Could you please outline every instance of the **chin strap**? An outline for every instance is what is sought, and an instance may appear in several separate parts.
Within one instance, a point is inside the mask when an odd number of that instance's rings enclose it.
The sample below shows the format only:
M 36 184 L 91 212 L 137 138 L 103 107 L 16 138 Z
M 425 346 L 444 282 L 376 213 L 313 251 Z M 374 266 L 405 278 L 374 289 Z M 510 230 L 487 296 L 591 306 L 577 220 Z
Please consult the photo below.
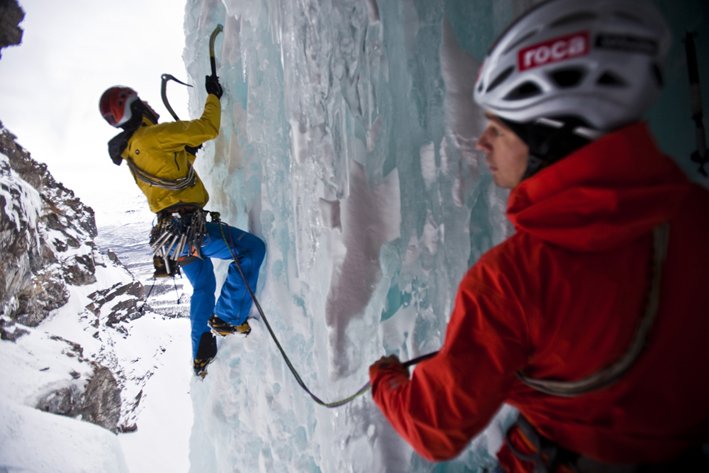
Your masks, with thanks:
M 500 118 L 506 126 L 512 130 L 529 148 L 528 164 L 523 179 L 530 177 L 545 168 L 584 146 L 600 136 L 600 133 L 588 128 L 583 121 L 573 117 L 561 119 L 554 119 L 540 118 L 530 123 L 519 123 Z

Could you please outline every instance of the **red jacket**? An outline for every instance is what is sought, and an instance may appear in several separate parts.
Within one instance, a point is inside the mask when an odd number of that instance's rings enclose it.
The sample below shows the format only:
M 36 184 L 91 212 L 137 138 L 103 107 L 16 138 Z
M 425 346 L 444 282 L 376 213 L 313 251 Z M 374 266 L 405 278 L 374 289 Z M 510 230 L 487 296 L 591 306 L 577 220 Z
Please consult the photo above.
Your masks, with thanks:
M 423 456 L 433 461 L 454 458 L 488 423 L 504 402 L 515 406 L 545 436 L 571 450 L 608 463 L 656 462 L 667 459 L 709 438 L 709 192 L 689 182 L 670 159 L 660 153 L 644 124 L 635 124 L 605 136 L 519 184 L 511 193 L 507 213 L 518 232 L 483 256 L 462 279 L 442 350 L 437 356 L 417 366 L 410 380 L 399 372 L 383 370 L 372 374 L 373 398 L 397 431 Z M 653 228 L 664 222 L 670 222 L 668 256 L 663 270 L 659 311 L 644 352 L 619 382 L 605 389 L 573 398 L 554 397 L 531 389 L 516 379 L 519 370 L 536 379 L 580 380 L 617 360 L 624 354 L 643 315 L 649 286 Z M 498 455 L 507 469 L 524 470 L 505 447 Z

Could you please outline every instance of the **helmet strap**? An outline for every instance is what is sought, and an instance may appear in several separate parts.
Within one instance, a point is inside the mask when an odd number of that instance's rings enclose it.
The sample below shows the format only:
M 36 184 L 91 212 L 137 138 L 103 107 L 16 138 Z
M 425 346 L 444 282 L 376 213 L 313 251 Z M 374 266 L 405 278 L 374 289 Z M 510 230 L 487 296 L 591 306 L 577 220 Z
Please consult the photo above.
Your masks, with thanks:
M 147 118 L 152 124 L 157 124 L 159 119 L 159 115 L 150 105 L 145 102 L 141 102 L 142 106 L 142 113 L 143 117 Z
M 576 118 L 572 118 L 549 120 L 538 120 L 528 123 L 518 123 L 500 118 L 529 148 L 528 164 L 523 179 L 530 177 L 591 142 L 589 138 L 580 135 L 576 132 L 577 128 L 585 126 L 584 122 Z
M 140 127 L 143 123 L 144 119 L 146 119 L 153 124 L 157 124 L 159 116 L 151 107 L 141 100 L 135 100 L 131 106 L 131 110 L 132 116 L 130 120 L 120 127 L 132 133 Z

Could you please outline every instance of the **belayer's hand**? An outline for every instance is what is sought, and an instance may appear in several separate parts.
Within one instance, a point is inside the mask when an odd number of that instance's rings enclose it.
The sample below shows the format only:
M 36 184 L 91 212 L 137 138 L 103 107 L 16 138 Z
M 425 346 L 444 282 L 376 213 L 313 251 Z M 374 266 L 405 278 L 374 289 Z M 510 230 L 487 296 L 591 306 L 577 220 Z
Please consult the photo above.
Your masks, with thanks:
M 369 374 L 372 385 L 373 392 L 377 388 L 376 384 L 383 379 L 388 379 L 388 384 L 391 389 L 407 382 L 409 378 L 409 374 L 408 370 L 400 361 L 397 356 L 391 355 L 389 356 L 383 357 L 369 367 Z
M 205 86 L 207 93 L 215 95 L 220 99 L 223 94 L 223 90 L 216 75 L 207 75 L 205 81 Z

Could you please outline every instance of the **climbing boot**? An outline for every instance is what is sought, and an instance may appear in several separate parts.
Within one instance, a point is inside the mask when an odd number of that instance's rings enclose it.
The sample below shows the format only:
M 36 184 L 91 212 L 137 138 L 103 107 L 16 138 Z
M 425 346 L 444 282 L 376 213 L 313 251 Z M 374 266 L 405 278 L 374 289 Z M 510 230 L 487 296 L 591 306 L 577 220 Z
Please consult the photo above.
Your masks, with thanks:
M 247 321 L 239 325 L 232 325 L 224 321 L 217 316 L 212 316 L 209 320 L 208 324 L 211 328 L 213 333 L 217 335 L 224 336 L 237 333 L 240 334 L 247 335 L 251 332 L 251 328 Z
M 216 339 L 211 332 L 205 332 L 201 337 L 196 357 L 193 362 L 193 368 L 196 376 L 200 376 L 203 380 L 207 373 L 206 368 L 213 360 L 217 353 L 217 348 Z

